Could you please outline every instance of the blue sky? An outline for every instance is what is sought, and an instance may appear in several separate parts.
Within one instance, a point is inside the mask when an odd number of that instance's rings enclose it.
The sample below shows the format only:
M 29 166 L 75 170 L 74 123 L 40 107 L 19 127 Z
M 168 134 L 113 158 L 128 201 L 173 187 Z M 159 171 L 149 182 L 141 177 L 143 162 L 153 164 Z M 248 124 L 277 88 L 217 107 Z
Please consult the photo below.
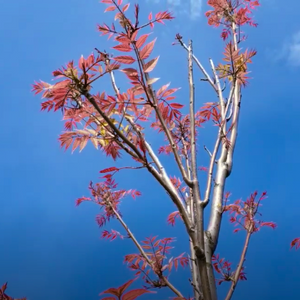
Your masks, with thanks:
M 111 22 L 113 14 L 103 12 L 105 6 L 94 0 L 29 1 L 4 1 L 0 12 L 1 38 L 0 80 L 2 84 L 1 131 L 0 181 L 1 197 L 0 208 L 1 212 L 0 227 L 2 245 L 0 249 L 0 284 L 8 281 L 8 293 L 14 297 L 27 296 L 29 300 L 60 300 L 99 299 L 98 293 L 112 286 L 119 286 L 133 275 L 122 263 L 123 255 L 136 252 L 128 240 L 109 242 L 100 239 L 101 232 L 94 221 L 99 208 L 89 202 L 75 208 L 75 199 L 88 194 L 87 186 L 90 180 L 97 182 L 100 170 L 114 164 L 89 145 L 81 154 L 61 151 L 57 138 L 63 127 L 60 113 L 40 113 L 40 97 L 34 97 L 30 91 L 33 80 L 51 81 L 51 72 L 73 59 L 77 61 L 81 54 L 88 56 L 94 48 L 109 51 L 112 43 L 100 37 L 96 29 L 96 23 Z M 264 220 L 277 222 L 278 228 L 274 231 L 267 228 L 253 236 L 246 262 L 247 281 L 239 284 L 233 299 L 264 300 L 294 299 L 298 296 L 300 252 L 289 251 L 289 243 L 295 237 L 300 236 L 299 223 L 300 213 L 298 195 L 300 132 L 299 121 L 300 109 L 299 96 L 300 40 L 299 1 L 291 0 L 288 5 L 280 1 L 262 0 L 262 5 L 254 14 L 259 25 L 257 29 L 247 28 L 248 40 L 244 47 L 255 48 L 258 52 L 251 67 L 253 79 L 248 88 L 244 90 L 240 126 L 233 171 L 226 188 L 233 193 L 231 199 L 245 198 L 256 189 L 260 192 L 266 190 L 269 196 L 262 209 Z M 217 63 L 223 51 L 218 29 L 209 28 L 204 13 L 207 9 L 205 2 L 193 0 L 161 1 L 141 1 L 142 16 L 168 8 L 174 11 L 177 18 L 165 26 L 156 26 L 153 37 L 158 37 L 153 55 L 161 55 L 154 73 L 161 85 L 171 81 L 172 87 L 183 87 L 177 94 L 179 101 L 183 103 L 187 97 L 186 53 L 178 46 L 171 46 L 177 31 L 186 39 L 193 38 L 195 53 L 207 68 L 209 56 Z M 122 214 L 139 240 L 151 235 L 178 237 L 173 254 L 177 255 L 187 250 L 187 240 L 183 226 L 179 224 L 172 228 L 166 226 L 166 217 L 175 208 L 153 179 L 143 172 L 128 172 L 116 178 L 122 188 L 135 188 L 141 190 L 143 196 L 134 201 L 128 198 L 122 204 Z M 243 232 L 233 235 L 231 225 L 224 219 L 218 251 L 221 255 L 235 262 L 241 250 L 244 237 Z M 215 100 L 206 83 L 197 83 L 197 106 Z M 175 272 L 170 279 L 187 296 L 190 290 L 186 271 Z M 215 133 L 215 128 L 207 125 L 200 132 L 199 143 L 212 146 L 210 135 Z M 166 289 L 140 299 L 162 300 L 172 296 Z M 170 175 L 178 175 L 171 157 L 162 157 Z M 99 90 L 109 91 L 108 80 L 99 83 Z M 205 164 L 205 153 L 200 151 L 198 164 Z M 149 139 L 156 148 L 159 144 L 153 133 Z M 221 300 L 227 287 L 224 283 L 219 292 Z M 118 224 L 112 222 L 110 227 L 119 230 Z M 195 70 L 195 78 L 201 78 L 200 73 Z M 128 160 L 124 159 L 119 163 L 124 166 Z M 126 80 L 119 85 L 126 87 Z

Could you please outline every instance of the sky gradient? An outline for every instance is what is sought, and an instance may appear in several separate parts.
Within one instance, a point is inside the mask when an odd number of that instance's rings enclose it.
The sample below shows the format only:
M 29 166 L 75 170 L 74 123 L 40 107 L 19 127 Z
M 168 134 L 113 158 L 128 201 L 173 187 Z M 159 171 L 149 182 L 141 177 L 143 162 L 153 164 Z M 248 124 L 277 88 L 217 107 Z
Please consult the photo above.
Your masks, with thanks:
M 75 200 L 83 195 L 89 196 L 87 188 L 90 180 L 97 182 L 100 170 L 114 164 L 89 144 L 81 153 L 61 150 L 57 139 L 64 126 L 59 113 L 40 113 L 40 96 L 34 97 L 30 90 L 35 79 L 50 82 L 53 71 L 73 59 L 77 62 L 81 54 L 87 56 L 95 49 L 110 51 L 113 44 L 96 31 L 96 24 L 111 23 L 114 14 L 103 12 L 106 6 L 95 0 L 65 0 L 41 1 L 29 0 L 25 1 L 2 1 L 0 16 L 1 59 L 0 64 L 2 89 L 0 118 L 1 126 L 0 187 L 1 191 L 0 212 L 0 228 L 2 245 L 0 249 L 0 284 L 8 281 L 8 294 L 16 298 L 26 296 L 30 300 L 97 300 L 100 292 L 110 287 L 117 287 L 134 276 L 122 263 L 125 254 L 137 252 L 128 240 L 110 242 L 100 239 L 101 231 L 94 220 L 99 208 L 90 202 L 75 208 Z M 259 24 L 258 28 L 245 28 L 248 38 L 243 47 L 255 48 L 258 52 L 250 67 L 252 80 L 243 93 L 241 117 L 232 175 L 228 178 L 226 189 L 232 193 L 231 200 L 244 199 L 256 190 L 269 192 L 262 209 L 264 220 L 277 222 L 277 230 L 265 228 L 253 236 L 245 265 L 248 280 L 238 285 L 232 300 L 271 300 L 296 299 L 299 295 L 300 271 L 300 252 L 290 251 L 289 246 L 292 239 L 300 235 L 300 206 L 298 194 L 300 134 L 299 117 L 300 40 L 299 1 L 291 0 L 288 5 L 280 1 L 262 0 L 254 18 Z M 177 94 L 178 102 L 185 103 L 188 95 L 186 54 L 182 48 L 171 45 L 177 32 L 186 40 L 193 39 L 195 54 L 209 71 L 208 58 L 212 57 L 217 65 L 224 49 L 219 29 L 210 28 L 204 15 L 207 5 L 199 0 L 155 0 L 140 1 L 142 18 L 150 13 L 168 9 L 174 11 L 176 19 L 164 25 L 156 25 L 151 38 L 158 37 L 153 56 L 161 55 L 152 77 L 160 77 L 159 85 L 171 82 L 171 87 L 182 87 Z M 116 176 L 120 188 L 135 188 L 143 193 L 136 201 L 126 197 L 121 207 L 125 219 L 139 241 L 150 235 L 177 238 L 172 254 L 176 256 L 189 249 L 183 226 L 179 223 L 173 228 L 166 225 L 166 216 L 175 209 L 171 202 L 154 180 L 146 172 L 138 171 Z M 233 234 L 233 229 L 225 217 L 217 252 L 235 263 L 242 247 L 244 232 Z M 197 107 L 216 100 L 207 84 L 198 81 L 196 87 Z M 172 282 L 187 296 L 189 292 L 188 270 L 180 270 L 171 276 Z M 216 129 L 207 124 L 200 132 L 199 144 L 211 147 Z M 173 295 L 168 290 L 158 290 L 157 294 L 141 297 L 146 300 L 164 300 Z M 178 175 L 171 156 L 162 158 L 169 175 Z M 98 86 L 98 90 L 113 93 L 105 78 Z M 154 147 L 158 148 L 160 140 L 154 133 L 148 137 Z M 199 164 L 205 164 L 205 151 L 199 151 Z M 220 300 L 228 287 L 225 283 L 219 290 Z M 106 228 L 121 229 L 115 221 Z M 124 78 L 120 84 L 121 89 L 128 87 Z M 201 78 L 200 72 L 195 69 L 195 78 Z M 125 157 L 118 165 L 125 165 L 128 161 Z

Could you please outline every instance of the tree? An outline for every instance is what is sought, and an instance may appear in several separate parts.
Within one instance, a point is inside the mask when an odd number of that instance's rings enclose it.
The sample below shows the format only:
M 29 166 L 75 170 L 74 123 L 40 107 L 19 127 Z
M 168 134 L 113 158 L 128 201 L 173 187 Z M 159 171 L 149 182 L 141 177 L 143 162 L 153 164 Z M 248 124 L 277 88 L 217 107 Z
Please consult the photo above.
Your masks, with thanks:
M 240 45 L 247 39 L 241 30 L 245 25 L 258 26 L 252 19 L 251 13 L 260 3 L 256 0 L 208 0 L 212 10 L 206 13 L 209 25 L 216 27 L 223 27 L 221 35 L 225 45 L 223 62 L 215 66 L 213 59 L 208 60 L 212 71 L 208 72 L 194 54 L 192 40 L 185 44 L 183 37 L 178 33 L 175 38 L 177 45 L 181 46 L 188 56 L 188 68 L 189 102 L 187 110 L 182 103 L 173 102 L 177 88 L 169 88 L 169 84 L 158 84 L 159 78 L 153 78 L 149 76 L 158 62 L 158 57 L 150 58 L 156 39 L 148 42 L 149 32 L 143 31 L 153 29 L 155 24 L 174 19 L 169 11 L 159 12 L 154 16 L 150 13 L 147 22 L 140 24 L 139 5 L 133 6 L 134 18 L 130 21 L 128 14 L 129 4 L 122 4 L 122 0 L 102 0 L 101 2 L 108 5 L 104 12 L 114 12 L 118 24 L 106 25 L 99 25 L 98 29 L 102 34 L 114 39 L 117 44 L 113 49 L 122 53 L 116 57 L 95 48 L 95 54 L 80 58 L 77 68 L 72 60 L 66 66 L 53 72 L 53 76 L 60 81 L 52 85 L 42 81 L 33 84 L 33 90 L 36 94 L 43 93 L 42 97 L 47 99 L 42 104 L 42 110 L 53 111 L 61 110 L 65 121 L 65 131 L 58 137 L 62 147 L 83 150 L 89 141 L 116 162 L 124 154 L 132 158 L 132 165 L 125 167 L 113 166 L 100 171 L 103 181 L 89 186 L 91 196 L 77 199 L 77 205 L 84 201 L 93 201 L 104 210 L 97 218 L 98 225 L 103 226 L 113 218 L 117 219 L 123 227 L 125 234 L 112 230 L 103 231 L 102 236 L 107 239 L 130 238 L 138 250 L 138 254 L 129 254 L 124 258 L 129 267 L 145 281 L 146 287 L 124 292 L 134 280 L 130 280 L 118 288 L 110 288 L 102 293 L 116 296 L 102 299 L 134 299 L 152 289 L 165 287 L 171 290 L 177 299 L 188 299 L 170 282 L 169 275 L 173 267 L 189 266 L 191 270 L 191 285 L 195 299 L 218 300 L 216 284 L 228 281 L 230 285 L 226 300 L 231 298 L 239 280 L 246 280 L 243 266 L 251 235 L 264 226 L 275 228 L 275 224 L 271 222 L 264 222 L 259 219 L 259 208 L 266 195 L 265 191 L 258 198 L 258 193 L 254 192 L 244 201 L 238 200 L 229 204 L 230 193 L 225 191 L 225 184 L 232 171 L 234 150 L 236 146 L 242 91 L 248 83 L 248 65 L 256 54 L 255 50 L 242 50 Z M 150 237 L 139 243 L 127 225 L 119 209 L 119 204 L 124 197 L 129 195 L 134 198 L 141 195 L 140 191 L 119 189 L 113 175 L 125 169 L 145 169 L 157 181 L 178 209 L 169 215 L 168 222 L 174 226 L 176 218 L 181 219 L 185 227 L 190 243 L 190 252 L 188 256 L 182 254 L 175 258 L 168 259 L 173 239 Z M 234 231 L 245 230 L 246 237 L 244 247 L 235 269 L 216 252 L 222 217 L 225 212 L 231 213 L 230 221 L 238 227 Z M 208 159 L 208 167 L 199 167 L 198 162 L 199 144 L 198 133 L 204 122 L 210 122 L 217 127 L 217 134 L 212 152 L 204 146 Z M 205 77 L 201 80 L 209 85 L 216 97 L 216 102 L 206 103 L 196 110 L 194 71 L 195 64 Z M 170 177 L 158 157 L 164 154 L 171 154 L 178 168 L 179 177 Z M 166 145 L 161 146 L 157 151 L 151 146 L 145 124 L 165 137 Z M 92 89 L 96 82 L 105 76 L 109 76 L 114 94 L 104 92 L 94 93 Z M 118 69 L 130 83 L 129 88 L 125 91 L 120 90 L 114 74 Z M 206 172 L 207 182 L 200 184 L 199 171 Z M 208 209 L 210 213 L 207 228 L 204 223 L 204 213 Z M 84 122 L 83 128 L 78 127 Z

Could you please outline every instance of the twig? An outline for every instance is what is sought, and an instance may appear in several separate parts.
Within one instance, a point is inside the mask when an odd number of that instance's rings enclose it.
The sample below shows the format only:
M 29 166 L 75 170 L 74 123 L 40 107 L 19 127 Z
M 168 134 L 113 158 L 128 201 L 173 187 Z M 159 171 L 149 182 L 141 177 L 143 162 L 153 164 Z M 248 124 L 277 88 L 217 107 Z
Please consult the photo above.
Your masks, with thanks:
M 206 146 L 204 144 L 204 149 L 207 153 L 208 151 L 209 156 L 212 157 L 212 154 Z
M 211 191 L 213 177 L 214 165 L 218 163 L 216 160 L 216 158 L 219 148 L 221 140 L 221 129 L 220 127 L 218 134 L 214 149 L 212 154 L 211 155 L 210 163 L 208 171 L 207 186 L 206 185 L 205 195 L 204 199 L 201 204 L 205 207 L 209 202 L 210 195 Z
M 233 103 L 231 102 L 229 115 L 226 117 L 226 122 L 229 122 L 232 116 L 233 112 Z
M 240 259 L 239 263 L 232 279 L 232 282 L 229 290 L 225 299 L 226 300 L 230 300 L 237 285 L 239 279 L 240 273 L 242 269 L 245 259 L 248 247 L 251 235 L 251 230 L 248 230 L 244 246 Z
M 215 91 L 218 93 L 218 91 L 213 81 L 205 69 L 197 58 L 193 53 L 192 56 L 193 59 L 204 75 L 206 79 L 204 80 L 208 81 Z M 182 37 L 180 35 L 176 35 L 176 38 L 184 49 L 187 51 L 189 51 L 189 49 L 186 45 L 182 40 Z
M 233 97 L 235 89 L 235 82 L 230 90 L 229 96 L 227 102 L 225 112 L 225 116 L 226 116 L 230 105 L 230 113 L 228 117 L 226 119 L 227 123 L 231 118 L 233 109 Z
M 221 118 L 223 122 L 225 119 L 225 105 L 223 97 L 223 95 L 220 83 L 219 78 L 217 73 L 212 59 L 210 59 L 210 62 L 211 66 L 216 82 L 218 95 L 220 103 Z

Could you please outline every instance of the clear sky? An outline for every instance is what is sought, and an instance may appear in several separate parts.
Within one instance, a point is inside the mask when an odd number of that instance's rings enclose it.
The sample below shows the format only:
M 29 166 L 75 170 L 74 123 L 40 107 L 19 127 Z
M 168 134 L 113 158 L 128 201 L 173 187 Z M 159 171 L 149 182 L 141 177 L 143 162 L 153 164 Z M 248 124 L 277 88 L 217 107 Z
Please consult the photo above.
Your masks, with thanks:
M 122 263 L 124 254 L 137 252 L 128 240 L 109 242 L 100 239 L 101 232 L 94 220 L 99 208 L 89 202 L 75 208 L 75 199 L 88 194 L 87 188 L 90 180 L 97 182 L 100 170 L 114 164 L 90 145 L 81 154 L 61 151 L 57 138 L 63 127 L 60 113 L 40 113 L 40 97 L 33 97 L 30 85 L 36 80 L 51 81 L 51 72 L 73 59 L 77 62 L 81 54 L 88 56 L 94 48 L 109 51 L 112 43 L 100 37 L 96 29 L 96 23 L 111 22 L 113 14 L 103 12 L 105 6 L 94 0 L 61 0 L 43 1 L 29 0 L 25 1 L 1 1 L 0 22 L 0 50 L 1 114 L 0 186 L 1 194 L 0 209 L 1 213 L 0 284 L 8 281 L 8 294 L 14 297 L 26 296 L 30 300 L 60 300 L 99 299 L 98 293 L 110 287 L 121 285 L 133 275 Z M 299 96 L 300 40 L 299 1 L 292 0 L 288 2 L 263 0 L 254 17 L 260 25 L 257 29 L 247 28 L 248 40 L 244 47 L 255 48 L 258 52 L 251 66 L 253 80 L 243 94 L 241 118 L 233 171 L 226 188 L 233 193 L 231 199 L 245 198 L 255 190 L 268 192 L 262 211 L 264 220 L 277 222 L 277 230 L 265 228 L 253 237 L 247 257 L 246 266 L 248 281 L 239 283 L 233 300 L 269 300 L 296 299 L 299 295 L 300 269 L 300 252 L 290 251 L 289 242 L 300 234 L 299 173 L 300 128 L 299 124 L 300 108 Z M 178 46 L 171 46 L 177 31 L 186 39 L 193 38 L 195 53 L 207 68 L 209 56 L 217 63 L 223 50 L 219 30 L 210 28 L 204 15 L 207 7 L 203 0 L 140 1 L 143 17 L 150 11 L 173 10 L 177 18 L 163 26 L 156 26 L 152 37 L 158 37 L 154 54 L 161 57 L 154 72 L 161 85 L 171 81 L 172 87 L 183 87 L 177 95 L 180 102 L 185 103 L 187 95 L 186 53 Z M 151 235 L 162 237 L 178 237 L 172 254 L 175 256 L 187 250 L 187 239 L 183 227 L 179 224 L 172 228 L 166 225 L 166 216 L 175 209 L 158 185 L 145 172 L 127 172 L 117 178 L 121 188 L 137 188 L 143 195 L 134 201 L 128 198 L 121 206 L 124 217 L 139 240 Z M 244 233 L 233 234 L 231 226 L 225 218 L 217 253 L 235 262 L 241 250 Z M 171 278 L 173 283 L 187 295 L 190 290 L 186 271 L 174 272 Z M 197 106 L 214 100 L 207 84 L 197 82 Z M 212 145 L 208 135 L 216 133 L 214 127 L 208 125 L 201 130 L 199 143 Z M 163 300 L 172 295 L 165 289 L 156 294 L 140 298 Z M 178 175 L 171 157 L 163 157 L 164 161 L 170 175 Z M 112 92 L 106 80 L 99 84 L 99 90 Z M 156 149 L 159 144 L 153 133 L 149 137 Z M 121 229 L 113 221 L 108 228 Z M 225 283 L 219 291 L 221 297 L 227 287 Z M 199 158 L 204 157 L 207 153 L 200 151 Z M 200 78 L 200 73 L 196 70 L 195 77 Z M 125 158 L 119 163 L 126 166 Z M 126 80 L 119 85 L 126 87 Z

